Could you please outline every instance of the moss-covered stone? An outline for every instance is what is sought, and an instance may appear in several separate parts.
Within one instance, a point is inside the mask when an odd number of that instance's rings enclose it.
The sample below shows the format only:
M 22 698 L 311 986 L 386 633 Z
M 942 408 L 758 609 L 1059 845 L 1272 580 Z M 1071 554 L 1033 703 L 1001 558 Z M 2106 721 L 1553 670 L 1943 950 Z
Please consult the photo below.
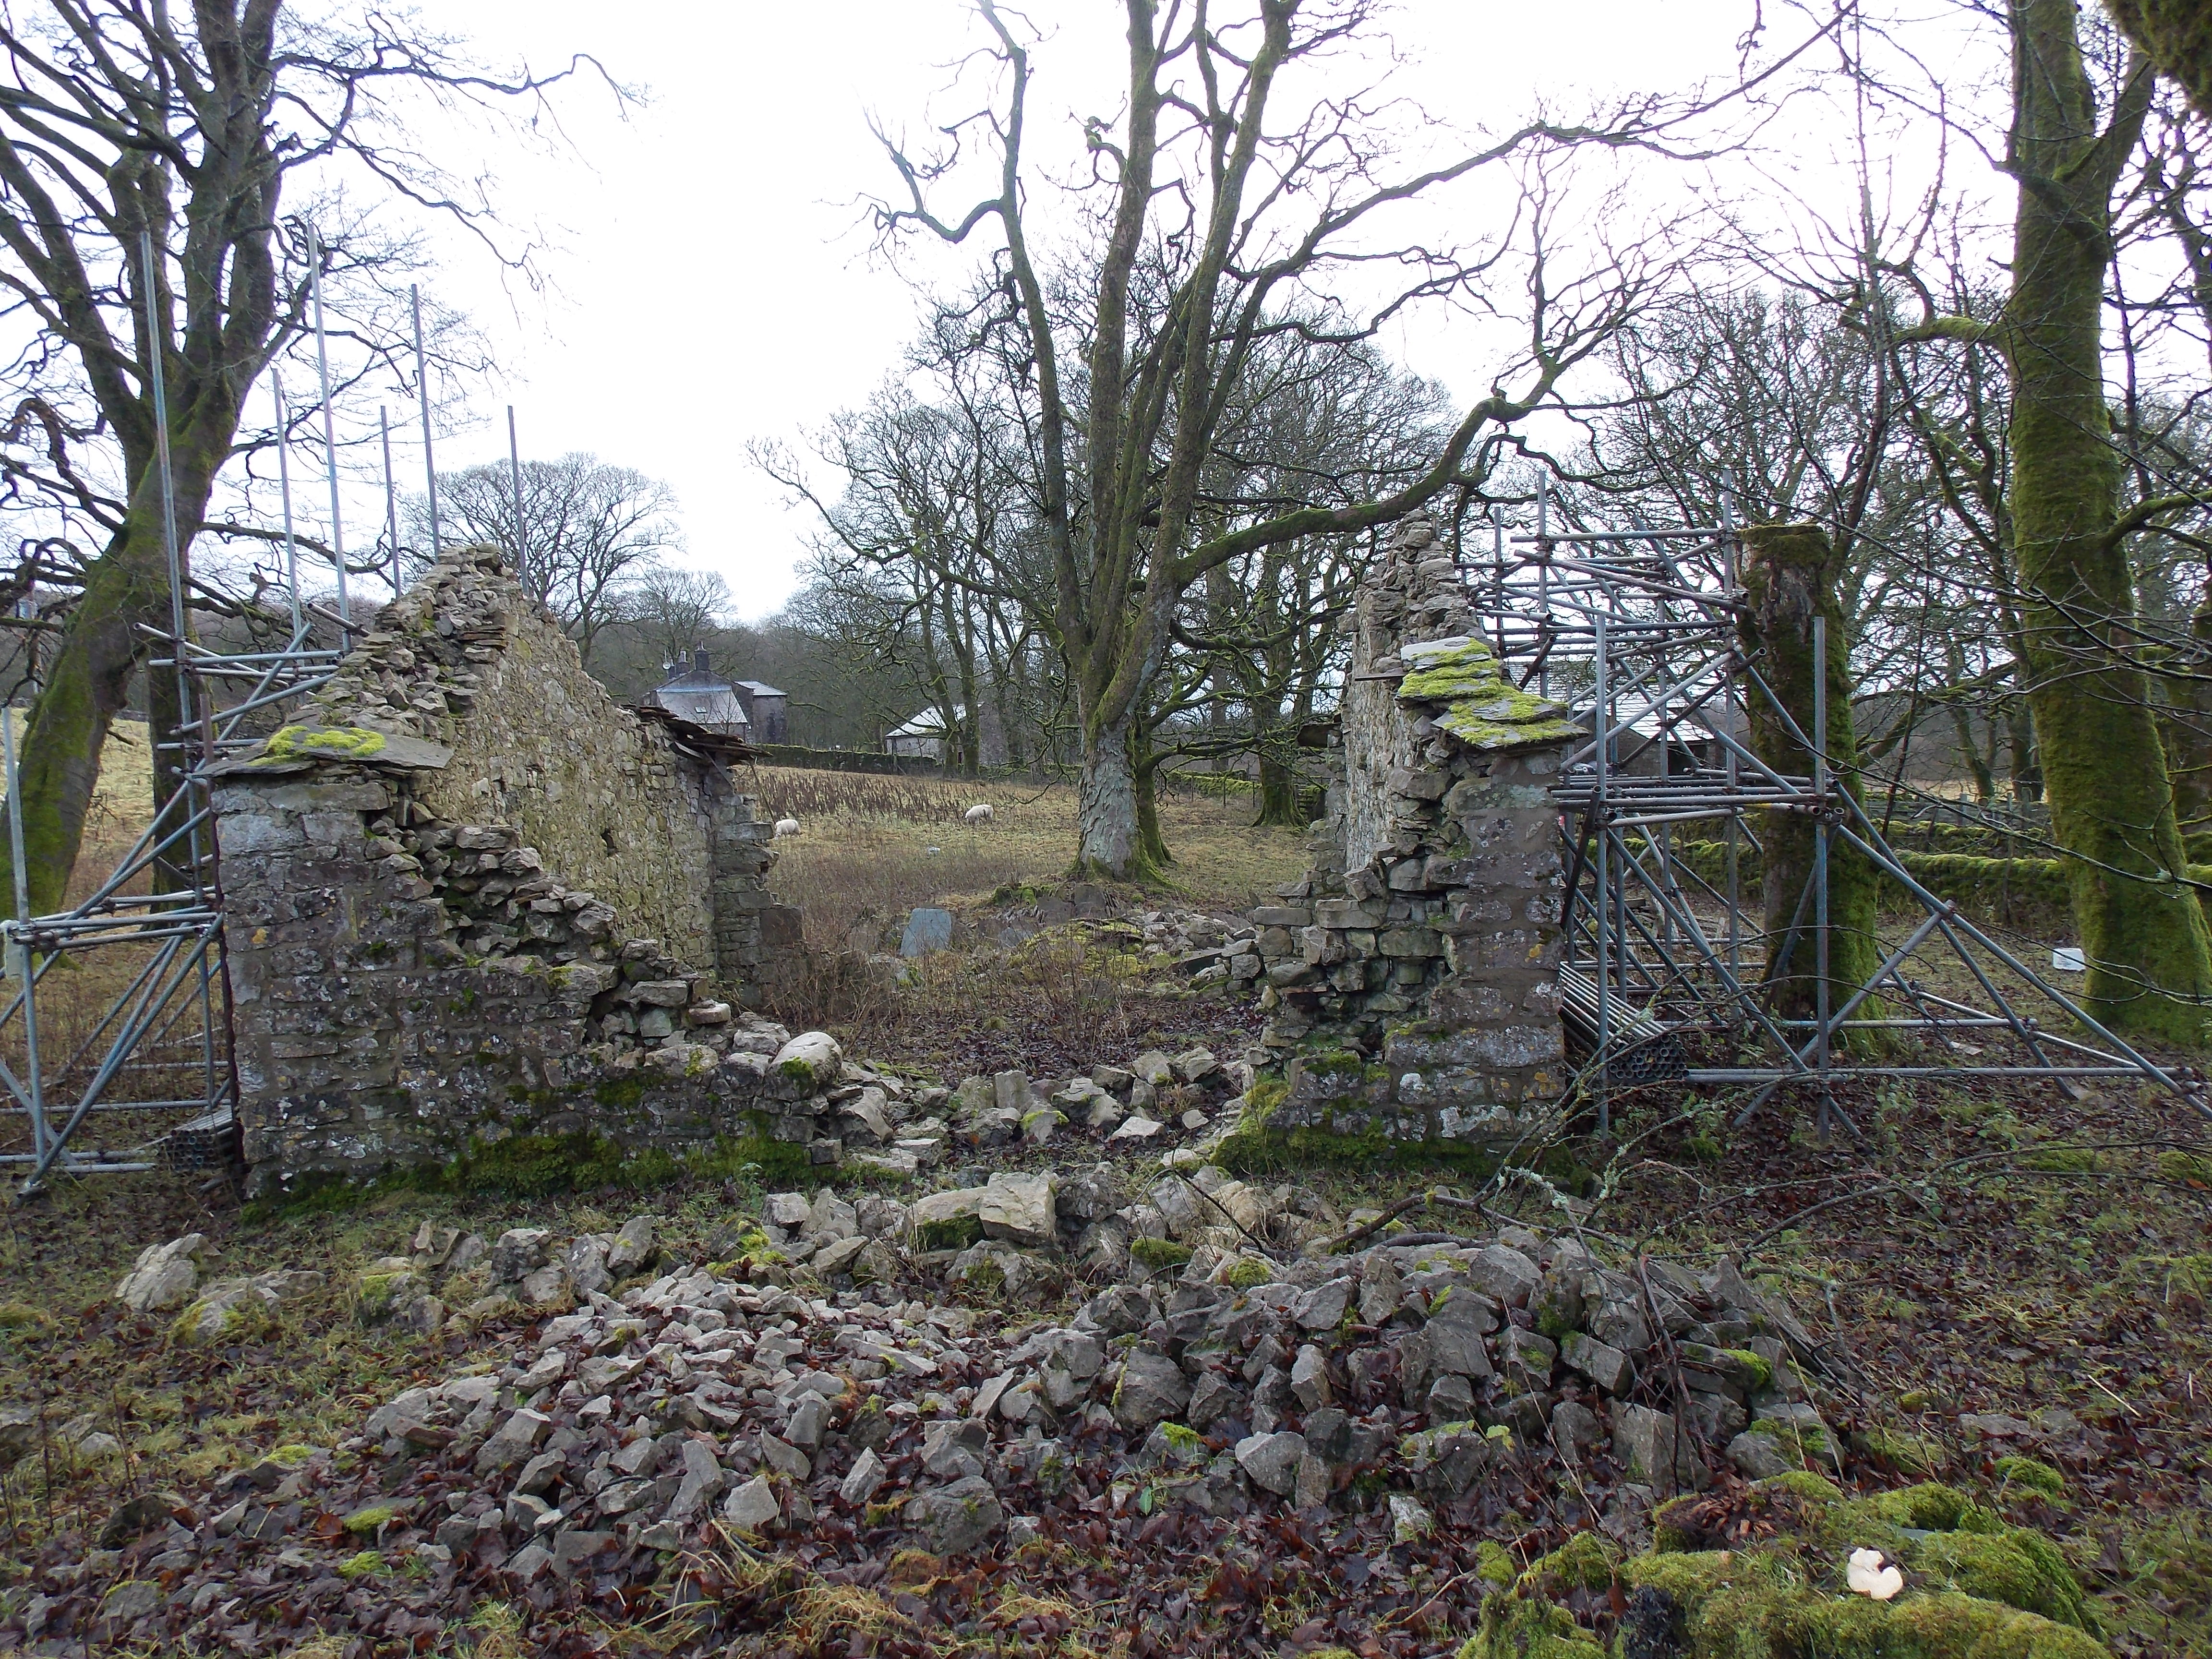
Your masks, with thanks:
M 1193 1255 L 1190 1247 L 1169 1240 L 1146 1237 L 1137 1239 L 1132 1243 L 1130 1252 L 1133 1259 L 1152 1272 L 1164 1272 L 1187 1265 Z
M 1618 1586 L 1645 1623 L 1656 1613 L 1680 1659 L 2104 1659 L 2089 1602 L 2053 1544 L 2036 1533 L 2004 1525 L 1963 1492 L 1932 1483 L 1863 1498 L 1846 1498 L 1834 1484 L 1807 1472 L 1767 1479 L 1734 1493 L 1691 1496 L 1662 1506 L 1654 1517 L 1658 1542 L 1650 1552 L 1623 1561 L 1608 1540 L 1588 1532 L 1535 1564 L 1486 1601 L 1476 1637 L 1462 1650 L 1462 1659 L 1582 1659 L 1601 1650 L 1598 1638 L 1575 1614 L 1603 1616 L 1604 1593 Z M 1847 1589 L 1844 1563 L 1858 1548 L 1876 1548 L 1906 1570 L 1905 1593 L 1881 1602 Z M 1734 1537 L 1745 1516 L 1759 1521 L 1751 1547 L 1696 1547 L 1697 1538 Z
M 2080 1629 L 1996 1600 L 1954 1590 L 1912 1589 L 1892 1601 L 1876 1601 L 1824 1582 L 1824 1571 L 1786 1548 L 1650 1555 L 1625 1564 L 1623 1579 L 1633 1588 L 1654 1587 L 1674 1606 L 1686 1659 L 1782 1659 L 1783 1656 L 1820 1656 L 1822 1659 L 2104 1659 L 2104 1647 Z
M 2009 1485 L 2037 1492 L 2053 1498 L 2063 1497 L 2067 1483 L 2058 1470 L 2033 1458 L 2014 1454 L 1997 1458 L 1993 1470 L 2001 1480 Z
M 1402 699 L 1414 701 L 1442 701 L 1472 695 L 1503 683 L 1495 659 L 1486 643 L 1468 637 L 1455 641 L 1425 641 L 1408 647 L 1405 653 L 1414 665 L 1400 683 L 1397 695 Z
M 1621 1550 L 1609 1539 L 1592 1530 L 1576 1534 L 1566 1544 L 1540 1559 L 1522 1577 L 1522 1583 L 1554 1596 L 1573 1589 L 1601 1590 L 1612 1585 L 1621 1561 Z
M 1587 729 L 1570 720 L 1553 718 L 1518 722 L 1489 718 L 1481 711 L 1498 705 L 1497 699 L 1455 702 L 1437 717 L 1437 726 L 1468 746 L 1483 751 L 1495 751 L 1519 745 L 1554 744 L 1589 737 Z
M 410 1270 L 363 1273 L 356 1282 L 357 1309 L 362 1318 L 371 1322 L 389 1316 L 404 1293 L 420 1283 L 419 1276 Z
M 1755 1483 L 1756 1486 L 1764 1490 L 1788 1492 L 1806 1505 L 1842 1501 L 1844 1494 L 1831 1480 L 1809 1470 L 1787 1471 Z
M 1772 1367 L 1769 1362 L 1755 1352 L 1741 1349 L 1721 1349 L 1721 1352 L 1735 1362 L 1743 1375 L 1747 1377 L 1749 1389 L 1754 1393 L 1769 1389 L 1772 1381 Z
M 1852 1436 L 1852 1447 L 1863 1455 L 1886 1463 L 1906 1474 L 1931 1475 L 1942 1465 L 1944 1455 L 1940 1444 L 1929 1440 L 1878 1427 L 1862 1431 Z
M 1493 1540 L 1483 1539 L 1478 1542 L 1476 1552 L 1477 1576 L 1486 1583 L 1500 1589 L 1510 1588 L 1516 1582 L 1520 1575 L 1518 1565 L 1506 1550 Z
M 1273 1270 L 1268 1263 L 1260 1258 L 1248 1255 L 1241 1258 L 1231 1267 L 1224 1276 L 1224 1282 L 1234 1289 L 1243 1290 L 1270 1282 L 1274 1276 Z
M 1605 1650 L 1592 1633 L 1577 1624 L 1568 1610 L 1537 1597 L 1503 1592 L 1487 1596 L 1482 1606 L 1477 1632 L 1459 1650 L 1457 1659 L 1606 1659 Z
M 275 763 L 304 758 L 363 759 L 380 753 L 388 746 L 385 734 L 365 727 L 316 727 L 295 725 L 283 727 L 270 737 L 256 763 Z
M 2021 1528 L 2009 1528 L 1999 1534 L 1941 1533 L 1920 1543 L 1906 1560 L 1916 1574 L 1941 1578 L 1965 1594 L 2003 1603 L 2094 1633 L 2098 1625 L 2084 1593 L 2055 1546 L 2039 1534 Z

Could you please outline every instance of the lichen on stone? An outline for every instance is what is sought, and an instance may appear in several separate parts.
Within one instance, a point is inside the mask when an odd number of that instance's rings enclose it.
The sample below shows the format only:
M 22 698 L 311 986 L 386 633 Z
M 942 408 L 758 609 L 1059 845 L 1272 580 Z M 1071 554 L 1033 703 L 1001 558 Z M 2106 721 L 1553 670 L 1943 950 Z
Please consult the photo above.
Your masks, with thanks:
M 1472 702 L 1454 703 L 1436 719 L 1438 727 L 1469 747 L 1488 753 L 1519 746 L 1557 744 L 1589 737 L 1587 730 L 1571 720 L 1556 718 L 1530 720 L 1523 724 L 1486 718 Z
M 267 739 L 262 755 L 252 763 L 275 763 L 301 758 L 363 759 L 379 754 L 387 746 L 385 734 L 362 726 L 318 727 L 295 725 L 282 727 Z
M 1403 654 L 1415 664 L 1398 686 L 1399 697 L 1411 701 L 1445 701 L 1491 690 L 1504 684 L 1491 650 L 1482 642 L 1469 638 L 1420 642 L 1403 647 Z

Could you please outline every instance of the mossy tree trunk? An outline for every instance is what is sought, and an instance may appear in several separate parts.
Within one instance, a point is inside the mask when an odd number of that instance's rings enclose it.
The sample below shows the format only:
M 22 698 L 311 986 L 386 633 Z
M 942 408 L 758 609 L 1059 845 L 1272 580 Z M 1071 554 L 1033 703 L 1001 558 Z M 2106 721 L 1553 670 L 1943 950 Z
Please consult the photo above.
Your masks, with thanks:
M 1158 812 L 1157 783 L 1159 769 L 1170 754 L 1152 748 L 1148 734 L 1135 740 L 1133 766 L 1136 806 L 1136 818 L 1141 862 L 1148 873 L 1156 873 L 1175 860 L 1164 840 Z
M 2148 56 L 2158 71 L 2170 76 L 2183 88 L 2199 112 L 2212 117 L 2212 13 L 2201 0 L 2106 0 L 2106 8 L 2131 44 Z
M 2172 701 L 2163 723 L 2178 829 L 2184 838 L 2212 830 L 2212 599 L 2209 599 L 2193 615 L 2191 631 L 2195 651 L 2173 666 L 2185 672 L 2171 682 Z
M 106 738 L 127 700 L 131 681 L 152 653 L 147 628 L 168 630 L 170 600 L 158 471 L 148 460 L 140 462 L 123 524 L 87 569 L 85 586 L 50 659 L 49 672 L 28 713 L 20 759 L 28 897 L 33 915 L 61 908 L 77 857 Z M 179 537 L 188 544 L 203 516 L 216 471 L 227 456 L 236 412 L 212 412 L 211 428 L 179 434 L 172 451 Z M 179 714 L 173 675 L 150 672 L 147 687 L 156 808 L 174 793 L 179 780 L 174 753 L 160 748 Z M 15 887 L 7 843 L 0 838 L 0 912 L 13 913 Z
M 1825 754 L 1829 772 L 1855 799 L 1861 799 L 1848 635 L 1837 592 L 1837 559 L 1828 537 L 1815 525 L 1770 525 L 1748 527 L 1742 534 L 1747 609 L 1738 626 L 1746 656 L 1801 732 L 1815 732 L 1815 617 L 1826 621 Z M 1806 814 L 1772 814 L 1762 829 L 1766 998 L 1780 1018 L 1813 1018 L 1817 1014 L 1820 984 L 1816 900 L 1806 896 L 1817 855 L 1815 822 Z M 1875 972 L 1882 960 L 1876 930 L 1879 875 L 1874 866 L 1847 843 L 1832 836 L 1828 856 L 1828 1010 L 1837 1012 Z M 1811 775 L 1814 759 L 1771 702 L 1754 688 L 1746 689 L 1749 745 L 1765 763 L 1785 775 Z M 1872 1017 L 1871 998 L 1853 1016 Z
M 1263 744 L 1257 756 L 1259 806 L 1255 825 L 1304 830 L 1308 821 L 1302 808 L 1303 778 L 1295 761 L 1285 756 L 1281 745 L 1287 741 L 1287 734 L 1278 733 L 1273 743 Z
M 2212 994 L 2212 943 L 2197 897 L 2176 878 L 2185 862 L 2149 684 L 2119 631 L 2134 610 L 2101 357 L 2102 284 L 2112 253 L 2112 193 L 2140 134 L 2152 80 L 2138 62 L 2103 127 L 2083 64 L 2073 0 L 2013 0 L 2014 96 L 2012 167 L 2019 179 L 2011 290 L 1996 337 L 2006 354 L 2012 385 L 2010 510 L 2023 612 L 2029 699 L 2056 837 L 2068 851 L 2073 910 L 2088 963 L 2087 997 L 2100 1018 L 2172 1038 L 2196 1041 L 2203 1028 L 2203 999 Z

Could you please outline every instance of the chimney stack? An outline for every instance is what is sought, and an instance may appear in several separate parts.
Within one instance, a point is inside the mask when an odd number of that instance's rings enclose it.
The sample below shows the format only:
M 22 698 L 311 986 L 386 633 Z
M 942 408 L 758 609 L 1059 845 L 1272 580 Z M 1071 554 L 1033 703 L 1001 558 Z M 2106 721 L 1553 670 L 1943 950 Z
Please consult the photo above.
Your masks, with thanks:
M 704 648 L 696 648 L 694 654 L 694 669 L 696 675 L 702 678 L 706 677 L 708 672 L 708 652 Z

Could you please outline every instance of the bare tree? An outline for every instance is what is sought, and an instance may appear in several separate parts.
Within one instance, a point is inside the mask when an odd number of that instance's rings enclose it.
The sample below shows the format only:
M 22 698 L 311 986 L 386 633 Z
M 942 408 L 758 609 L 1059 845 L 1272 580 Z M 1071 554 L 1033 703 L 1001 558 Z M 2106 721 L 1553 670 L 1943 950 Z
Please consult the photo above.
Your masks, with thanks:
M 567 76 L 486 74 L 449 40 L 382 10 L 347 18 L 270 0 L 196 0 L 178 16 L 162 0 L 31 0 L 0 18 L 0 294 L 40 346 L 12 365 L 15 433 L 37 439 L 38 465 L 10 472 L 92 523 L 105 545 L 81 562 L 81 589 L 55 641 L 29 721 L 21 783 L 32 908 L 58 904 L 74 865 L 104 741 L 156 629 L 169 625 L 162 475 L 155 460 L 165 438 L 176 529 L 187 563 L 219 475 L 234 453 L 249 387 L 299 333 L 306 292 L 305 222 L 319 223 L 331 283 L 365 285 L 408 257 L 404 238 L 385 236 L 334 191 L 286 219 L 285 186 L 304 169 L 485 228 L 477 181 L 449 176 L 404 132 L 410 99 L 433 99 L 489 111 Z M 150 680 L 157 729 L 178 716 L 165 675 Z M 167 381 L 167 430 L 156 429 L 152 371 L 157 356 Z M 172 750 L 158 748 L 157 791 L 164 800 L 177 785 Z
M 560 617 L 589 666 L 595 641 L 603 629 L 621 617 L 631 586 L 667 553 L 682 546 L 672 488 L 632 468 L 605 463 L 590 453 L 573 452 L 553 460 L 521 463 L 521 531 L 518 538 L 514 473 L 508 464 L 493 463 L 439 475 L 440 534 L 496 545 L 521 569 L 524 585 Z M 428 503 L 417 497 L 407 506 L 411 539 L 426 559 L 428 532 Z
M 1310 534 L 1348 534 L 1398 518 L 1450 486 L 1477 437 L 1556 401 L 1560 380 L 1639 307 L 1656 250 L 1613 257 L 1565 285 L 1540 257 L 1524 259 L 1528 335 L 1514 391 L 1505 382 L 1468 410 L 1422 475 L 1378 501 L 1322 506 L 1296 501 L 1231 525 L 1209 524 L 1199 503 L 1207 464 L 1256 349 L 1278 332 L 1306 329 L 1310 306 L 1334 315 L 1333 337 L 1358 338 L 1417 299 L 1467 289 L 1492 273 L 1504 252 L 1362 246 L 1356 239 L 1391 210 L 1483 168 L 1583 143 L 1631 145 L 1656 140 L 1668 125 L 1657 100 L 1643 100 L 1589 127 L 1536 123 L 1436 169 L 1390 178 L 1386 143 L 1359 100 L 1319 99 L 1300 112 L 1278 109 L 1281 83 L 1371 25 L 1370 0 L 1255 0 L 1232 11 L 1128 0 L 1126 106 L 1118 125 L 1087 124 L 1096 201 L 1085 206 L 1099 233 L 1064 304 L 1034 250 L 1026 142 L 1030 52 L 993 0 L 976 0 L 992 37 L 1002 94 L 991 108 L 945 126 L 950 149 L 924 155 L 884 138 L 907 194 L 878 212 L 887 238 L 915 230 L 957 244 L 991 225 L 1006 310 L 999 329 L 1022 360 L 1036 523 L 1052 577 L 1054 632 L 1069 665 L 1083 740 L 1077 867 L 1122 878 L 1146 873 L 1133 741 L 1185 597 L 1215 567 Z M 948 215 L 933 203 L 970 132 L 988 134 L 996 183 L 979 201 Z M 1375 270 L 1391 260 L 1413 274 L 1387 301 L 1352 315 L 1322 289 L 1345 264 Z
M 697 650 L 712 646 L 721 634 L 732 602 L 726 580 L 714 573 L 663 565 L 648 568 L 629 587 L 622 616 L 653 647 L 656 662 L 664 669 L 688 663 Z

